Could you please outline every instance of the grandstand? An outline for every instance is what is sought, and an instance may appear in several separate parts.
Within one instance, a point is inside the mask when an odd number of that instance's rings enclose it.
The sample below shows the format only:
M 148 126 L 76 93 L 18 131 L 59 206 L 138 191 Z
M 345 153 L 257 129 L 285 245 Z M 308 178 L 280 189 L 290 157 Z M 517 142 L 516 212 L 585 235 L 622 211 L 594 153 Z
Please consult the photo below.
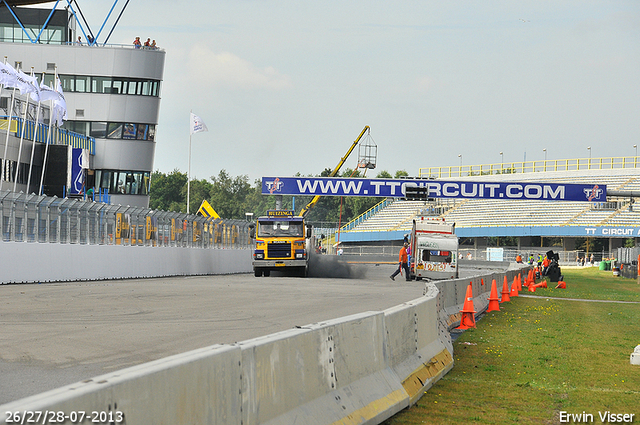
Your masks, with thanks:
M 461 237 L 482 238 L 497 236 L 529 237 L 534 236 L 551 236 L 572 238 L 589 236 L 598 237 L 617 238 L 618 242 L 610 242 L 611 247 L 626 237 L 638 237 L 640 232 L 640 205 L 636 207 L 632 199 L 608 196 L 607 202 L 594 203 L 554 201 L 465 199 L 449 200 L 438 199 L 427 201 L 385 200 L 384 206 L 375 206 L 376 212 L 357 219 L 341 228 L 340 241 L 350 243 L 402 239 L 402 235 L 411 229 L 412 221 L 417 215 L 427 215 L 439 217 L 456 224 L 456 234 Z M 483 166 L 468 166 L 469 171 L 466 175 L 454 167 L 445 167 L 445 171 L 430 169 L 422 175 L 439 175 L 438 179 L 473 182 L 546 182 L 607 185 L 607 191 L 640 191 L 640 161 L 635 158 L 595 158 L 580 166 L 580 160 L 548 161 L 552 164 L 517 165 L 512 164 L 508 167 L 493 165 L 484 168 L 494 171 L 476 175 L 474 170 L 482 170 Z M 579 164 L 571 169 L 565 164 Z

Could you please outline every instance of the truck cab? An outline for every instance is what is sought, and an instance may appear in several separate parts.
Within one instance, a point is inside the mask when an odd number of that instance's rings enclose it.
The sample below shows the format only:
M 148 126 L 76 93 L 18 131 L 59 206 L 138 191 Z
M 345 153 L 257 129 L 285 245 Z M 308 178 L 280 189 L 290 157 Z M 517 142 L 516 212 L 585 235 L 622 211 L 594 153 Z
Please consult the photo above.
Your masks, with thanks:
M 310 250 L 311 229 L 306 229 L 303 217 L 295 216 L 294 211 L 288 210 L 268 210 L 266 216 L 259 217 L 255 226 L 252 230 L 252 237 L 255 237 L 255 246 L 252 265 L 255 277 L 268 276 L 272 270 L 292 271 L 301 276 L 307 276 Z

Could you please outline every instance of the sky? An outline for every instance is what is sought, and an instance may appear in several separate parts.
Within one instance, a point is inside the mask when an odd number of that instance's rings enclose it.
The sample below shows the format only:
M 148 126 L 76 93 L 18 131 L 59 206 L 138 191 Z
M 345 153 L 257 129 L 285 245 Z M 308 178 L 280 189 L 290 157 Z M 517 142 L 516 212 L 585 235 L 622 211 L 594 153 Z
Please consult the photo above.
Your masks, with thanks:
M 136 36 L 153 38 L 166 53 L 154 169 L 168 174 L 175 169 L 187 172 L 189 152 L 189 114 L 191 110 L 207 124 L 208 131 L 191 136 L 191 178 L 207 179 L 225 169 L 230 176 L 247 175 L 251 181 L 266 176 L 316 175 L 335 166 L 367 124 L 371 129 L 364 142 L 377 145 L 376 169 L 366 175 L 403 170 L 416 177 L 422 167 L 470 165 L 551 159 L 634 156 L 640 139 L 640 1 L 557 0 L 407 1 L 193 0 L 188 2 L 161 0 L 131 0 L 108 43 L 131 44 Z M 96 33 L 113 3 L 109 2 L 79 2 Z M 357 149 L 349 158 L 344 167 L 355 168 L 358 158 Z M 117 3 L 112 21 L 124 1 Z

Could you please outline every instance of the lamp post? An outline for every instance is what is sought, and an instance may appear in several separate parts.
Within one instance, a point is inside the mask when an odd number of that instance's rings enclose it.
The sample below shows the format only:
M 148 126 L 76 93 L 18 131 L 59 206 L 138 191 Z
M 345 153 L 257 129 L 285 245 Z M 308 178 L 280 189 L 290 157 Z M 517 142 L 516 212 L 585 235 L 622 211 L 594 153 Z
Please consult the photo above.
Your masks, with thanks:
M 499 153 L 501 157 L 501 173 L 503 169 L 503 153 L 502 151 L 500 152 Z
M 543 150 L 544 154 L 544 159 L 546 163 L 547 157 L 547 150 L 545 147 Z
M 462 165 L 462 154 L 459 154 L 458 156 L 460 159 L 460 168 Z
M 588 165 L 588 169 L 590 169 L 591 163 L 591 147 L 589 146 L 588 145 L 587 149 L 589 152 L 589 158 Z
M 637 144 L 634 144 L 633 146 L 635 150 L 635 154 L 636 158 L 638 156 L 637 149 Z

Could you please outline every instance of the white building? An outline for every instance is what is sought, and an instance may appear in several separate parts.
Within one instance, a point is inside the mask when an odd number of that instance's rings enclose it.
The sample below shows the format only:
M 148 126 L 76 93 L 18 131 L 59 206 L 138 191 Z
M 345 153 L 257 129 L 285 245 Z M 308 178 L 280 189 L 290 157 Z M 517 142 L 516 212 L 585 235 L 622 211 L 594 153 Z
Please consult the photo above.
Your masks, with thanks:
M 11 11 L 5 3 L 0 3 L 0 60 L 6 55 L 7 63 L 28 73 L 33 70 L 40 78 L 44 72 L 45 82 L 52 81 L 55 71 L 60 77 L 67 104 L 68 118 L 64 125 L 67 130 L 89 137 L 84 141 L 89 145 L 95 142 L 85 174 L 85 187 L 109 192 L 112 204 L 148 207 L 149 202 L 149 184 L 153 166 L 165 53 L 162 49 L 139 47 L 132 45 L 110 45 L 96 39 L 90 45 L 86 41 L 79 45 L 76 40 L 93 39 L 92 33 L 81 25 L 72 8 L 57 10 L 19 7 L 24 4 L 43 3 L 37 0 L 9 1 Z M 5 170 L 2 190 L 27 191 L 26 178 L 32 151 L 35 145 L 30 192 L 38 192 L 40 181 L 38 171 L 43 169 L 44 143 L 25 139 L 20 151 L 20 134 L 10 135 L 9 144 L 5 149 L 5 131 L 0 129 L 0 157 L 7 151 L 6 159 L 9 166 Z M 44 186 L 45 194 L 61 196 L 62 188 L 51 177 L 68 166 L 49 157 L 45 167 L 47 171 L 47 181 Z M 0 115 L 7 117 L 12 91 L 3 89 L 0 102 Z M 42 119 L 48 124 L 48 105 L 43 105 Z M 35 104 L 31 104 L 28 116 L 34 116 Z M 15 184 L 15 169 L 22 170 Z M 24 103 L 25 96 L 18 96 L 19 103 Z M 21 112 L 14 105 L 14 116 Z M 20 167 L 16 166 L 20 154 Z

